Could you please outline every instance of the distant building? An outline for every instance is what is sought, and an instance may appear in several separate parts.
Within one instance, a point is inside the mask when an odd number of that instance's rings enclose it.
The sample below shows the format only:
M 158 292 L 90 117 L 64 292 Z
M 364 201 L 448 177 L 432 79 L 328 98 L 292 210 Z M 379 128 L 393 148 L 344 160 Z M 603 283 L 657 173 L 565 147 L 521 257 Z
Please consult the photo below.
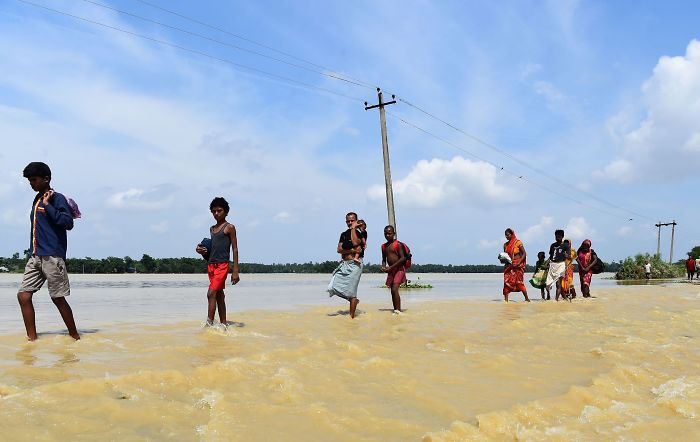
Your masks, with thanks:
M 9 272 L 9 269 L 7 267 L 1 266 L 0 267 L 0 272 Z

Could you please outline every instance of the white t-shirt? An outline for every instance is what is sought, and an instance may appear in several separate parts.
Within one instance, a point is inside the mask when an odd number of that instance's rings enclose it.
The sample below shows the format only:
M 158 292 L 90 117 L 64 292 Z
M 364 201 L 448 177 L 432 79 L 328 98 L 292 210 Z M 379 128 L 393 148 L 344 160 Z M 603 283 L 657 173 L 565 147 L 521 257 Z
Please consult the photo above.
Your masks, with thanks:
M 647 263 L 644 265 L 645 273 L 651 273 L 651 265 L 650 263 Z

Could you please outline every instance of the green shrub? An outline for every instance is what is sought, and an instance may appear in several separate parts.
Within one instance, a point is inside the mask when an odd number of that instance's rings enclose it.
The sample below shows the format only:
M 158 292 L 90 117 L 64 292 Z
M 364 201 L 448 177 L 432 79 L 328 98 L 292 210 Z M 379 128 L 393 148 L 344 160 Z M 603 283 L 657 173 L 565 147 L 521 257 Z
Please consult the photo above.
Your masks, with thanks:
M 654 256 L 648 254 L 638 254 L 633 257 L 626 258 L 621 264 L 615 276 L 619 280 L 628 280 L 645 279 L 644 265 L 647 260 L 651 263 L 651 278 L 657 279 L 660 278 L 669 278 L 682 277 L 684 274 L 684 268 L 676 264 L 670 264 L 661 260 L 658 256 Z

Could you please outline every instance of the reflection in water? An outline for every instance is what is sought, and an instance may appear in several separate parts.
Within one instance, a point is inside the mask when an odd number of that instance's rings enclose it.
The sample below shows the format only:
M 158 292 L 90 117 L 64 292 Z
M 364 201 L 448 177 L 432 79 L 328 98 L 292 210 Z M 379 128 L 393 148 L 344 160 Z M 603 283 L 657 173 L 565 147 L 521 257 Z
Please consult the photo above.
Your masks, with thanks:
M 29 366 L 33 366 L 37 363 L 38 359 L 34 354 L 35 348 L 35 343 L 28 343 L 23 346 L 21 350 L 20 350 L 15 353 L 17 360 L 21 362 L 24 365 Z
M 53 365 L 53 367 L 58 368 L 64 365 L 79 362 L 80 360 L 76 354 L 70 348 L 64 347 L 54 352 L 60 357 Z

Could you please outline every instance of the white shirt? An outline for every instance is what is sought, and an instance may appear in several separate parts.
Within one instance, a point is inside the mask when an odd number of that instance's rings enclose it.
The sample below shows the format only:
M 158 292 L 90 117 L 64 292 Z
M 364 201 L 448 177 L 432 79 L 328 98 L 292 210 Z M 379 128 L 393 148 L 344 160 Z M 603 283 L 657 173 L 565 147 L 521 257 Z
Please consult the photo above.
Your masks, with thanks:
M 651 273 L 651 265 L 650 263 L 647 263 L 644 265 L 645 273 Z

